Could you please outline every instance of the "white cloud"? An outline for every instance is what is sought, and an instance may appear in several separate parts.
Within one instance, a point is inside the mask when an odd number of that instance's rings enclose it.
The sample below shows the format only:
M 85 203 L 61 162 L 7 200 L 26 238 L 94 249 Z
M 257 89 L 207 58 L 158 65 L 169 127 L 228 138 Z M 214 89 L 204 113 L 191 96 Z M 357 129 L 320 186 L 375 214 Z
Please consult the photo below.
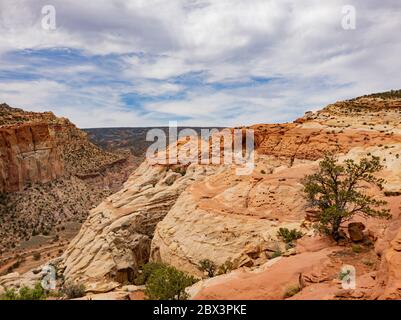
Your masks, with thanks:
M 34 111 L 50 111 L 48 102 L 54 99 L 62 92 L 66 90 L 65 86 L 57 82 L 45 80 L 40 80 L 38 81 L 25 82 L 21 81 L 10 81 L 6 83 L 0 81 L 0 101 L 14 105 L 12 106 L 28 109 Z
M 48 1 L 2 0 L 0 4 L 0 54 L 16 50 L 61 47 L 82 50 L 87 57 L 112 55 L 118 58 L 123 69 L 113 71 L 99 63 L 83 62 L 73 66 L 48 66 L 41 71 L 45 79 L 34 82 L 14 79 L 10 85 L 0 82 L 0 99 L 27 108 L 39 105 L 55 108 L 81 126 L 100 126 L 146 124 L 165 125 L 170 117 L 187 117 L 186 124 L 213 124 L 230 125 L 289 120 L 307 109 L 318 107 L 337 100 L 376 91 L 386 90 L 399 87 L 399 73 L 401 69 L 401 3 L 397 0 L 382 2 L 371 0 L 351 0 L 346 3 L 355 6 L 357 11 L 357 30 L 346 31 L 341 28 L 341 8 L 345 3 L 341 0 L 324 1 L 312 0 L 255 0 L 251 2 L 243 0 L 178 0 L 174 1 L 144 0 L 52 1 L 57 13 L 57 30 L 49 32 L 40 27 L 40 9 Z M 121 94 L 132 93 L 153 96 L 181 93 L 187 94 L 184 99 L 177 101 L 170 100 L 146 103 L 141 110 L 126 107 L 121 101 Z M 276 78 L 280 80 L 248 87 L 213 89 L 207 84 L 219 82 L 245 82 L 255 77 Z M 190 86 L 174 83 L 171 78 L 197 71 L 204 76 L 203 83 Z M 132 84 L 87 84 L 87 77 L 125 81 Z M 20 61 L 6 66 L 0 58 L 0 71 L 18 71 L 24 68 Z M 67 83 L 61 81 L 64 76 Z
M 144 79 L 140 79 L 136 84 L 135 82 L 132 88 L 132 92 L 134 92 L 142 95 L 155 96 L 165 95 L 169 94 L 173 94 L 181 91 L 182 90 L 182 86 L 176 84 L 165 82 L 159 82 L 151 81 Z

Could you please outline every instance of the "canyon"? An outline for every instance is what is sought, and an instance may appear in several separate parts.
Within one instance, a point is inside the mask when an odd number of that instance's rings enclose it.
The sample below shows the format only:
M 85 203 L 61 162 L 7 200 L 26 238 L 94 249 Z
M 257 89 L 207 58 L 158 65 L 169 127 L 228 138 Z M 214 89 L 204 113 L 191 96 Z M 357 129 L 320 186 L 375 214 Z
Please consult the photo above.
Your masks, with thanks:
M 79 230 L 81 224 L 85 219 L 90 209 L 98 204 L 107 196 L 118 190 L 131 172 L 138 164 L 135 158 L 125 154 L 107 152 L 91 143 L 84 132 L 75 127 L 68 119 L 56 117 L 52 112 L 29 112 L 1 104 L 0 109 L 0 274 L 18 267 L 34 253 L 41 254 L 43 259 L 48 258 L 46 254 L 57 254 Z M 45 247 L 57 248 L 49 251 Z
M 140 272 L 141 265 L 149 261 L 164 262 L 201 280 L 186 290 L 192 299 L 401 299 L 401 158 L 401 92 L 394 92 L 369 95 L 332 104 L 318 111 L 309 112 L 292 123 L 280 124 L 259 124 L 251 126 L 255 135 L 255 168 L 250 175 L 237 176 L 235 164 L 154 164 L 145 159 L 127 178 L 124 184 L 112 194 L 104 195 L 103 201 L 90 210 L 79 231 L 60 254 L 47 262 L 55 266 L 61 279 L 85 285 L 87 297 L 92 298 L 101 295 L 128 298 L 123 289 L 129 286 Z M 4 191 L 20 191 L 26 183 L 44 183 L 64 177 L 97 180 L 99 171 L 114 163 L 119 163 L 121 155 L 104 151 L 90 143 L 65 119 L 62 126 L 48 114 L 40 116 L 52 119 L 36 129 L 37 122 L 27 113 L 17 124 L 7 119 L 2 127 L 2 187 Z M 385 182 L 383 191 L 372 188 L 366 191 L 386 201 L 392 217 L 388 220 L 356 217 L 351 222 L 363 222 L 363 241 L 356 244 L 351 241 L 337 243 L 318 233 L 313 226 L 315 211 L 307 209 L 301 181 L 304 176 L 316 171 L 320 161 L 327 152 L 336 154 L 340 162 L 350 159 L 357 161 L 367 156 L 379 156 L 385 168 L 378 174 Z M 38 279 L 38 268 L 8 274 L 0 278 L 0 291 L 8 287 L 31 284 Z M 353 290 L 342 289 L 338 276 L 343 265 L 355 266 L 357 277 L 357 288 Z M 206 259 L 221 267 L 228 262 L 233 266 L 227 273 L 208 278 L 199 268 L 199 262 Z M 304 235 L 290 248 L 278 235 L 279 228 L 298 229 Z M 179 141 L 178 148 L 197 141 Z M 295 285 L 298 290 L 289 295 L 288 290 Z M 348 233 L 346 225 L 343 232 Z

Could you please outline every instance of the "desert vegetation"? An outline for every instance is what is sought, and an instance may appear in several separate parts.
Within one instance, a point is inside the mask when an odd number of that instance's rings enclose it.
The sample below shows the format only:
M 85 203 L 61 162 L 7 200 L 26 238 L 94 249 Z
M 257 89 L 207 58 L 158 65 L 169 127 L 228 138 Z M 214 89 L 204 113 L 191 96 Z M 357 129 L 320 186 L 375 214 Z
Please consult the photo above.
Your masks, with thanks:
M 141 273 L 136 280 L 136 284 L 145 284 L 145 293 L 148 299 L 157 300 L 186 300 L 188 296 L 184 289 L 195 283 L 197 280 L 193 277 L 171 266 L 161 263 L 155 263 L 151 262 L 144 265 Z
M 47 295 L 46 291 L 43 288 L 40 283 L 41 282 L 37 282 L 33 288 L 32 288 L 25 286 L 21 287 L 19 290 L 13 289 L 6 289 L 4 293 L 0 296 L 0 300 L 42 300 L 46 299 Z
M 373 175 L 380 171 L 383 167 L 378 157 L 364 158 L 358 163 L 351 159 L 346 160 L 340 164 L 335 156 L 328 154 L 324 158 L 319 164 L 319 168 L 317 172 L 304 178 L 302 182 L 304 186 L 305 196 L 308 202 L 308 206 L 318 208 L 320 212 L 319 216 L 318 229 L 325 233 L 330 234 L 337 242 L 340 238 L 340 234 L 339 229 L 343 223 L 352 219 L 354 215 L 360 214 L 360 215 L 383 218 L 390 218 L 389 209 L 382 208 L 387 203 L 382 200 L 378 200 L 364 192 L 363 186 L 367 184 L 382 189 L 384 180 Z

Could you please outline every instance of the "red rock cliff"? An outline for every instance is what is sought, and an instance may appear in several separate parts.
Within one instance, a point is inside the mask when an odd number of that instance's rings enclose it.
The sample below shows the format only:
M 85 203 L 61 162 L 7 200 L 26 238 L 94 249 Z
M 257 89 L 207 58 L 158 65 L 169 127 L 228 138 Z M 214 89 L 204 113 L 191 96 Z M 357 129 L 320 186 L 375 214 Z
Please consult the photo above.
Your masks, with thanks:
M 51 181 L 65 175 L 86 176 L 95 176 L 114 164 L 125 160 L 123 157 L 103 151 L 88 141 L 84 132 L 80 130 L 67 119 L 57 117 L 51 112 L 38 113 L 34 112 L 27 112 L 21 109 L 12 108 L 5 104 L 0 104 L 0 192 L 12 192 L 22 190 L 24 186 L 30 183 L 42 183 Z
M 49 125 L 45 123 L 30 123 L 26 124 L 19 124 L 6 126 L 0 128 L 0 192 L 9 192 L 21 190 L 25 184 L 29 183 L 44 182 L 48 182 L 63 175 L 63 164 L 60 158 L 60 153 L 56 145 L 54 137 L 51 136 Z

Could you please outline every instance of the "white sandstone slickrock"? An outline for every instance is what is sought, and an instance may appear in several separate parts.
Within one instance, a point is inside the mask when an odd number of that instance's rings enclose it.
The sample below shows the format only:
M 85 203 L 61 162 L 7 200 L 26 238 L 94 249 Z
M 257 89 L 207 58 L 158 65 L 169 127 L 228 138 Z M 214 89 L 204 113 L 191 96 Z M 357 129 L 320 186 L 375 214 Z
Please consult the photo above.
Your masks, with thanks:
M 96 208 L 92 210 L 87 220 L 82 227 L 79 233 L 73 240 L 62 257 L 62 261 L 58 267 L 62 270 L 66 280 L 85 284 L 87 291 L 94 292 L 107 292 L 119 286 L 123 283 L 132 281 L 137 274 L 139 266 L 147 261 L 149 257 L 151 241 L 156 224 L 161 221 L 173 205 L 182 191 L 195 180 L 199 180 L 221 168 L 192 165 L 188 166 L 184 175 L 174 172 L 168 166 L 150 165 L 145 161 L 126 182 L 122 190 L 107 199 Z
M 133 279 L 141 263 L 151 260 L 165 262 L 197 276 L 203 276 L 197 265 L 201 259 L 210 259 L 218 266 L 230 260 L 238 267 L 256 267 L 254 272 L 244 268 L 194 286 L 191 297 L 204 298 L 282 299 L 288 285 L 297 285 L 300 280 L 307 285 L 295 298 L 323 297 L 332 299 L 337 295 L 338 283 L 329 279 L 336 279 L 344 258 L 352 255 L 342 255 L 344 248 L 313 236 L 306 212 L 301 179 L 315 170 L 324 153 L 328 151 L 336 152 L 342 160 L 351 158 L 357 161 L 368 155 L 379 155 L 386 166 L 379 176 L 387 180 L 384 191 L 400 192 L 401 178 L 401 140 L 398 109 L 394 111 L 373 108 L 362 110 L 368 102 L 362 101 L 349 105 L 337 104 L 290 124 L 254 126 L 256 147 L 254 172 L 247 176 L 238 176 L 232 166 L 190 164 L 185 171 L 183 167 L 152 165 L 145 161 L 130 177 L 122 190 L 107 199 L 91 212 L 80 232 L 71 243 L 57 266 L 66 279 L 82 283 L 93 293 L 110 291 Z M 366 233 L 370 232 L 378 239 L 369 259 L 381 259 L 379 271 L 367 266 L 357 256 L 352 262 L 358 265 L 361 278 L 367 281 L 361 297 L 371 297 L 372 282 L 377 286 L 374 293 L 376 298 L 398 298 L 400 287 L 400 202 L 401 196 L 386 197 L 380 190 L 366 189 L 381 199 L 387 200 L 393 216 L 391 220 L 385 221 L 371 218 L 358 220 L 366 226 Z M 275 251 L 286 251 L 283 241 L 276 236 L 280 227 L 302 230 L 306 235 L 291 252 L 296 255 L 267 261 Z M 373 129 L 363 124 L 374 121 L 380 126 Z M 350 111 L 354 104 L 363 111 Z M 391 112 L 391 117 L 382 117 L 382 112 Z M 372 104 L 381 104 L 381 100 L 373 100 Z M 401 108 L 398 101 L 394 108 Z

